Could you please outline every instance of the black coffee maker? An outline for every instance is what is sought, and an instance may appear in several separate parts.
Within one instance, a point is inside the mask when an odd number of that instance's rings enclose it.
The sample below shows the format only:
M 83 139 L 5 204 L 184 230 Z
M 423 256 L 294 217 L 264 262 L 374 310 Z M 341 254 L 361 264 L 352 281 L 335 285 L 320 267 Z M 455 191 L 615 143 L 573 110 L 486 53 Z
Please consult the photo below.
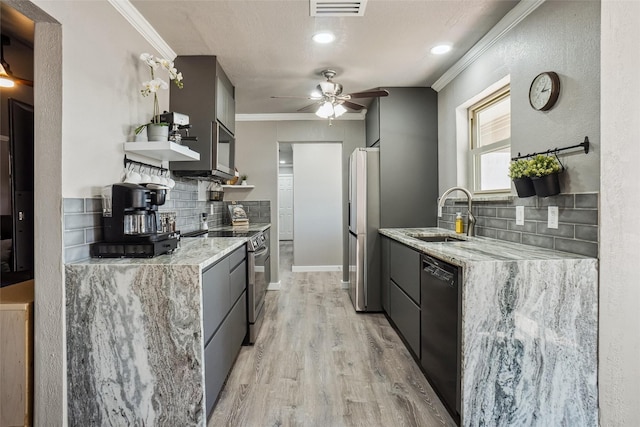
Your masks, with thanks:
M 103 198 L 103 214 L 102 221 L 104 242 L 96 243 L 91 246 L 91 256 L 96 257 L 131 257 L 138 258 L 151 257 L 173 251 L 177 246 L 177 234 L 173 232 L 162 232 L 157 213 L 158 206 L 165 204 L 166 194 L 166 189 L 152 189 L 141 185 L 128 183 L 120 183 L 111 185 L 111 194 L 110 201 L 108 196 Z

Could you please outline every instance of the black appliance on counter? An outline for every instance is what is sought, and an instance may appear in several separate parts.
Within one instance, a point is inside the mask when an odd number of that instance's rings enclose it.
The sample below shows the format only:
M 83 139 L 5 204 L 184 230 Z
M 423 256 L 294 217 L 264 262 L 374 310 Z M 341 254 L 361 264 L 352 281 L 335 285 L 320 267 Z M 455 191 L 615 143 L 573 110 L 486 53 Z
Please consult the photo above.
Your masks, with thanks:
M 148 188 L 142 185 L 127 183 L 120 183 L 111 185 L 111 197 L 103 197 L 103 214 L 102 221 L 104 242 L 95 243 L 91 247 L 91 256 L 96 257 L 119 258 L 117 257 L 146 258 L 161 255 L 174 250 L 178 244 L 177 232 L 162 232 L 157 213 L 158 206 L 165 204 L 166 193 L 165 189 Z

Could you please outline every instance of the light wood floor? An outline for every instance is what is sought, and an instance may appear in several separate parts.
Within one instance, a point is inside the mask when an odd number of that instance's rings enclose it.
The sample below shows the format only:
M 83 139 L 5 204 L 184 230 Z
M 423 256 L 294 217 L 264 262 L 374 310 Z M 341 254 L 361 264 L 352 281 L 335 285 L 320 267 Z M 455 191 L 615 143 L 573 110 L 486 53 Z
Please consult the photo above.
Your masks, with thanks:
M 267 293 L 265 322 L 255 345 L 242 348 L 209 422 L 208 427 L 229 426 L 284 426 L 325 427 L 358 426 L 374 427 L 417 426 L 423 427 L 455 425 L 401 341 L 383 314 L 356 314 L 345 291 L 341 289 L 341 273 L 291 273 L 291 244 L 284 243 L 280 253 L 284 261 L 281 267 L 282 290 Z

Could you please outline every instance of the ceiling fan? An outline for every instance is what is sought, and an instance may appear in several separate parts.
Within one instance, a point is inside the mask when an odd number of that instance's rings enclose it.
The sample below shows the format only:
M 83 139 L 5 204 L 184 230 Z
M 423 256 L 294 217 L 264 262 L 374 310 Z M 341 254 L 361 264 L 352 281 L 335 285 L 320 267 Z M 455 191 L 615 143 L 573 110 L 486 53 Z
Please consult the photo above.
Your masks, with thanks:
M 33 87 L 33 81 L 17 77 L 12 74 L 9 64 L 5 61 L 4 56 L 4 46 L 10 44 L 10 38 L 2 33 L 0 44 L 0 87 L 8 87 L 6 88 L 14 87 L 16 83 L 28 86 Z
M 351 101 L 351 99 L 381 97 L 388 96 L 389 92 L 386 90 L 375 90 L 359 92 L 348 94 L 342 94 L 343 87 L 340 83 L 336 83 L 332 80 L 336 75 L 336 71 L 328 69 L 319 73 L 326 78 L 326 81 L 320 82 L 317 86 L 317 93 L 307 97 L 285 96 L 273 96 L 270 98 L 294 98 L 314 100 L 316 102 L 296 110 L 299 112 L 304 112 L 317 108 L 316 113 L 319 117 L 326 118 L 330 120 L 335 119 L 349 110 L 359 111 L 365 108 L 365 106 Z

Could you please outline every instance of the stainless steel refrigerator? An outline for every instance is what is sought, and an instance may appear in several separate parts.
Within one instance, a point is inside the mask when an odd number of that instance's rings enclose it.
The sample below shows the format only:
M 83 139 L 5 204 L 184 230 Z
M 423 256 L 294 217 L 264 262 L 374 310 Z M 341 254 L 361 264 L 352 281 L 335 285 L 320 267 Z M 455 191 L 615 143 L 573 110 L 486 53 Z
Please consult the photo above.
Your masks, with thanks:
M 358 148 L 350 155 L 349 172 L 349 292 L 353 304 L 356 311 L 381 311 L 380 270 L 381 266 L 380 251 L 380 238 L 378 232 L 380 225 L 380 181 L 379 148 Z

